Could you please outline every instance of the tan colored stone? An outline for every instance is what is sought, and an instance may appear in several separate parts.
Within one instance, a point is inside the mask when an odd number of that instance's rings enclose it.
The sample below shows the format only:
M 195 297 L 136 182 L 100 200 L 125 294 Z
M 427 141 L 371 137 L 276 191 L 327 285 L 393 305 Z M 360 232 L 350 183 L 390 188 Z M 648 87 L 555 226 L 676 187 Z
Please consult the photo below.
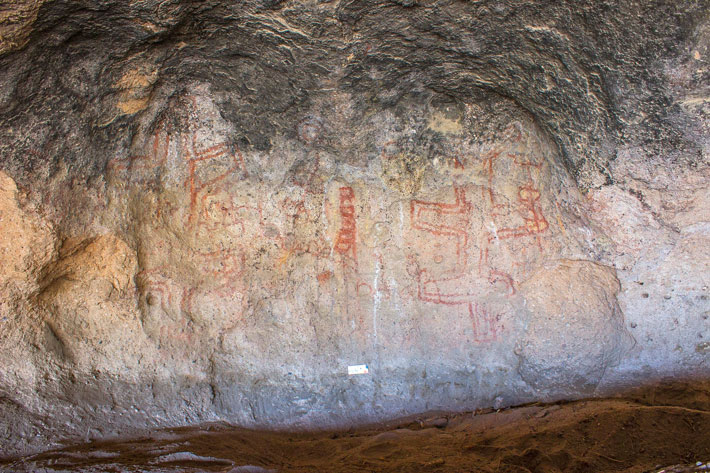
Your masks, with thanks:
M 4 2 L 0 7 L 0 55 L 22 47 L 27 43 L 30 34 L 40 8 L 46 0 L 14 0 L 9 2 Z
M 131 308 L 135 290 L 133 280 L 137 266 L 135 254 L 121 239 L 109 234 L 86 238 L 75 238 L 66 240 L 60 251 L 59 259 L 50 266 L 44 279 L 39 299 L 47 310 L 45 334 L 48 345 L 54 353 L 71 362 L 81 371 L 96 368 L 117 372 L 123 371 L 140 349 L 138 341 L 143 335 L 135 311 Z
M 106 234 L 84 239 L 80 238 L 74 238 L 66 240 L 60 249 L 58 261 L 49 269 L 45 278 L 45 292 L 65 281 L 71 285 L 78 285 L 84 292 L 88 286 L 100 283 L 106 283 L 101 295 L 108 297 L 112 291 L 125 292 L 132 283 L 132 279 L 137 267 L 137 263 L 134 252 L 127 246 L 125 242 L 113 235 Z
M 13 280 L 26 282 L 48 261 L 53 251 L 53 241 L 50 228 L 35 212 L 23 210 L 20 206 L 18 200 L 18 189 L 13 179 L 4 173 L 0 171 L 0 236 L 0 268 L 0 286 L 9 281 Z

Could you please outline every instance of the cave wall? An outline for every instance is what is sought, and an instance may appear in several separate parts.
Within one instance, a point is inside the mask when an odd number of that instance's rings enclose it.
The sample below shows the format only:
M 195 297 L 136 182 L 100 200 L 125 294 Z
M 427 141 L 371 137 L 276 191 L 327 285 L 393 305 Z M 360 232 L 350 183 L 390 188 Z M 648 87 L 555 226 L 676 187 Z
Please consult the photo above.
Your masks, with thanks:
M 246 2 L 16 2 L 0 10 L 0 340 L 0 434 L 6 455 L 43 448 L 62 438 L 93 438 L 146 428 L 220 420 L 246 426 L 288 428 L 340 427 L 430 410 L 461 410 L 603 394 L 660 378 L 707 375 L 710 344 L 708 180 L 708 6 L 706 2 L 431 2 L 260 1 Z M 348 366 L 367 364 L 368 374 L 348 376 Z

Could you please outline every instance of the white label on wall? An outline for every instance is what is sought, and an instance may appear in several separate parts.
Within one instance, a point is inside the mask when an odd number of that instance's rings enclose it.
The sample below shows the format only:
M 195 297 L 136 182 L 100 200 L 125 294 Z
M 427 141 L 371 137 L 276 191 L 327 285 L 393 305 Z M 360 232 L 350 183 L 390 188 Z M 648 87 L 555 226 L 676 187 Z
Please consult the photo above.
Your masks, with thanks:
M 368 374 L 369 370 L 367 365 L 354 365 L 352 366 L 348 366 L 348 375 L 353 375 Z

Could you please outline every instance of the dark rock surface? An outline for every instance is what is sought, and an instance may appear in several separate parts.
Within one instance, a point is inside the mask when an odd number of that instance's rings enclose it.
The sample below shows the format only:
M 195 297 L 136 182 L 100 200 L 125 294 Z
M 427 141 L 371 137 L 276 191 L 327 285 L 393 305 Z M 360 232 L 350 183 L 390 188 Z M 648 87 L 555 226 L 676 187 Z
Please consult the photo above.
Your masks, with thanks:
M 533 117 L 557 144 L 566 164 L 587 186 L 611 181 L 608 166 L 620 146 L 647 146 L 650 153 L 673 150 L 698 164 L 702 145 L 674 95 L 707 86 L 705 44 L 694 44 L 707 37 L 707 2 L 624 2 L 602 1 L 582 6 L 575 2 L 476 1 L 420 2 L 216 2 L 121 2 L 22 2 L 15 8 L 35 11 L 36 18 L 11 18 L 24 25 L 9 38 L 1 64 L 5 75 L 2 86 L 3 151 L 15 171 L 36 169 L 42 159 L 30 151 L 63 156 L 72 169 L 81 169 L 89 178 L 100 174 L 110 154 L 128 146 L 138 124 L 165 107 L 161 100 L 188 90 L 193 83 L 208 84 L 222 116 L 236 127 L 235 141 L 258 150 L 269 150 L 275 135 L 295 136 L 294 124 L 321 98 L 336 90 L 354 95 L 352 126 L 370 111 L 398 105 L 406 95 L 435 91 L 457 102 L 471 102 L 492 93 L 512 99 Z

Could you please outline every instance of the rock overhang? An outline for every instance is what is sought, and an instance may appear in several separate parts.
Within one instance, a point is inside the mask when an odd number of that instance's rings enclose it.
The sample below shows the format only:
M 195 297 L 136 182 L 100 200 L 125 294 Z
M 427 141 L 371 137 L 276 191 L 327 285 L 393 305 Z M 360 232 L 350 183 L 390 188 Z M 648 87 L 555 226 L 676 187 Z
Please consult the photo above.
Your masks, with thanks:
M 707 178 L 706 102 L 702 97 L 707 60 L 706 7 L 700 2 L 646 4 L 605 2 L 588 5 L 554 2 L 190 2 L 36 2 L 23 5 L 0 62 L 7 73 L 1 84 L 2 161 L 7 234 L 24 234 L 3 255 L 16 271 L 2 284 L 13 323 L 4 327 L 9 362 L 4 377 L 19 390 L 3 408 L 27 430 L 50 431 L 39 419 L 53 410 L 79 409 L 82 418 L 68 422 L 67 435 L 94 421 L 105 435 L 111 425 L 144 426 L 141 411 L 166 425 L 219 418 L 246 425 L 315 427 L 360 422 L 432 408 L 458 409 L 591 394 L 656 372 L 684 373 L 703 361 L 704 310 L 703 185 Z M 663 303 L 641 294 L 643 282 L 653 281 Z M 347 376 L 347 367 L 367 363 L 368 375 Z M 654 315 L 658 309 L 682 314 L 668 319 Z M 22 245 L 41 249 L 30 258 Z

